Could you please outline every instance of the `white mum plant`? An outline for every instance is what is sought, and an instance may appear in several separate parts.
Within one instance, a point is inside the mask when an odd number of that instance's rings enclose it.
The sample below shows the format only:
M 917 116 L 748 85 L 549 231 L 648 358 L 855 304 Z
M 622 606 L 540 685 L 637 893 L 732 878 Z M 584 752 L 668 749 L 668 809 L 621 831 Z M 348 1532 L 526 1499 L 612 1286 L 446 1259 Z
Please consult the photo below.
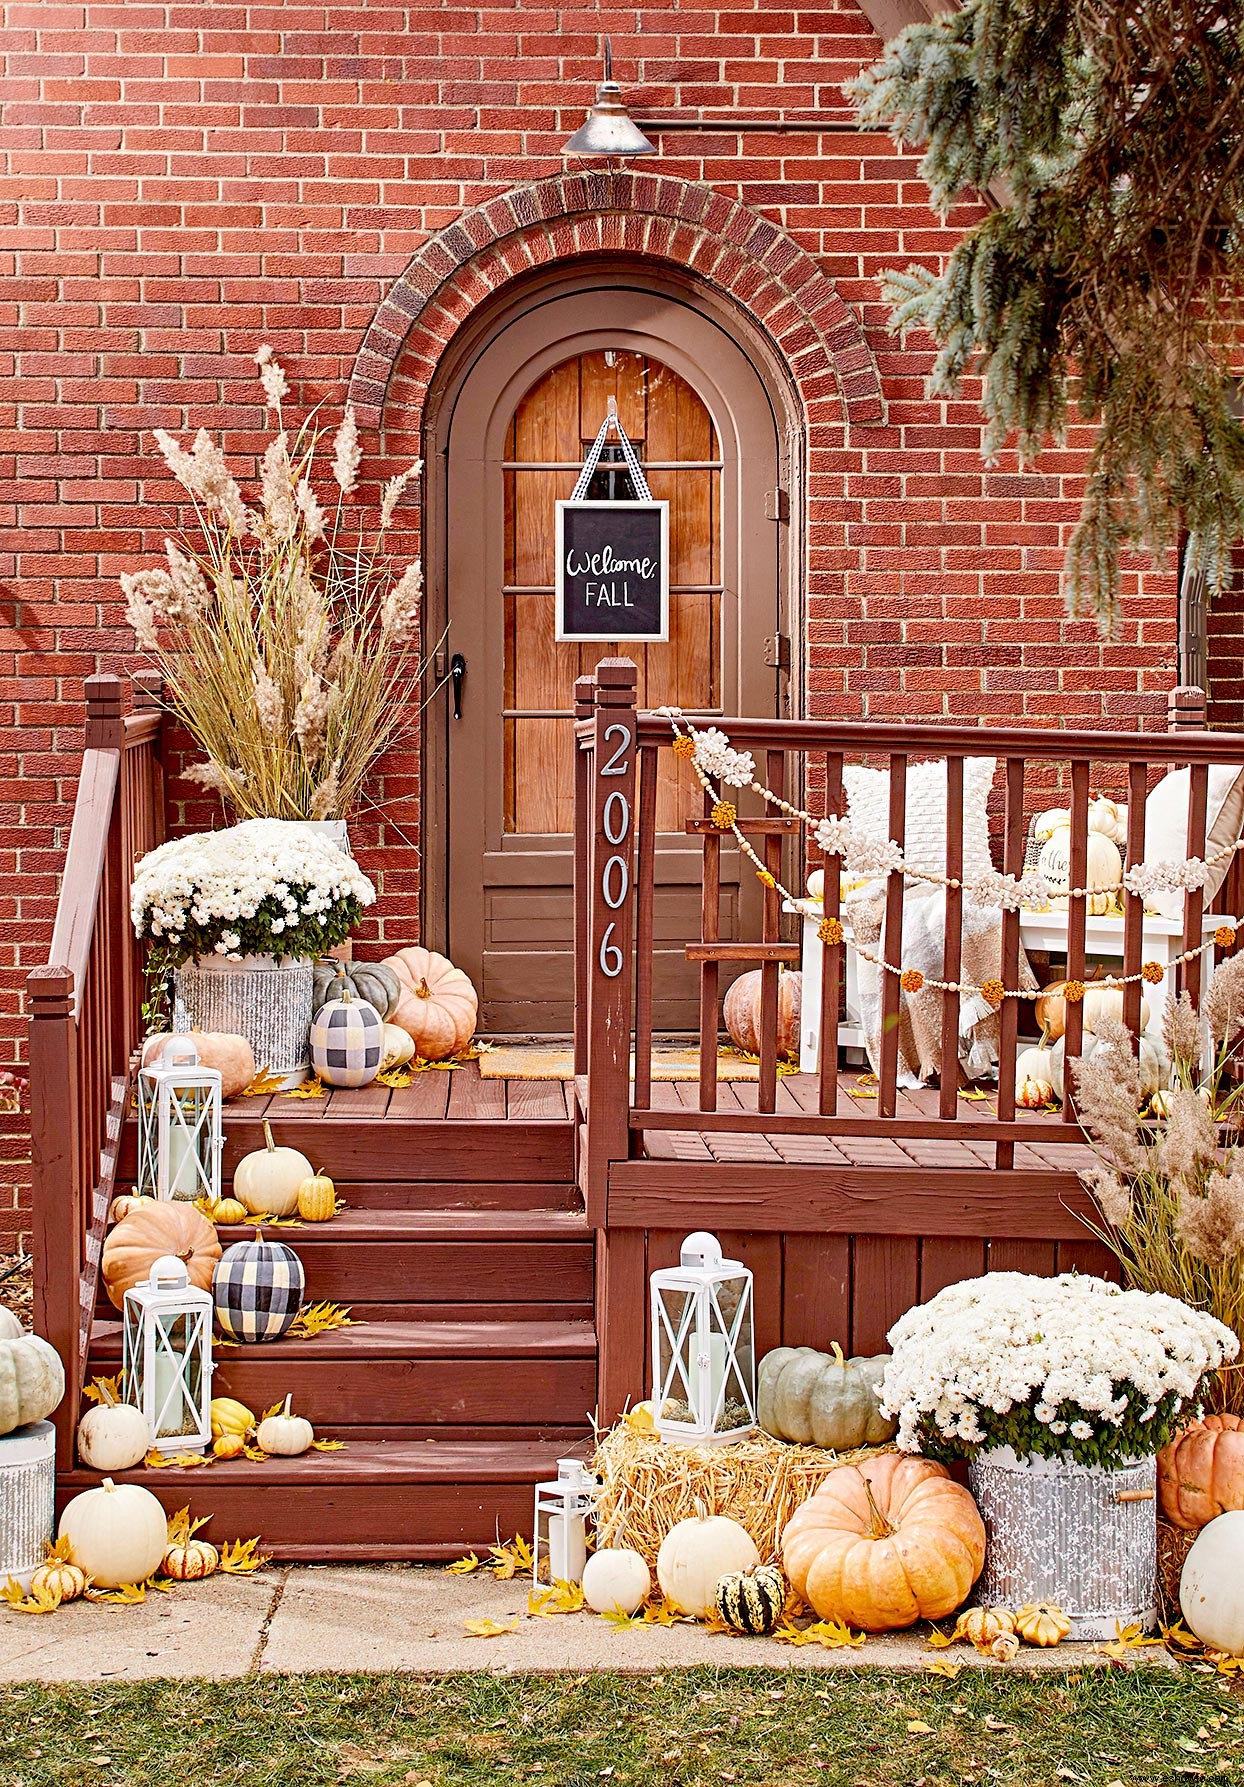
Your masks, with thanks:
M 166 966 L 213 955 L 235 960 L 254 953 L 301 958 L 318 956 L 345 938 L 376 894 L 373 885 L 353 860 L 326 837 L 306 826 L 256 818 L 231 828 L 174 838 L 140 860 L 131 892 L 131 914 L 136 935 L 159 948 Z
M 1207 1377 L 1240 1350 L 1237 1338 L 1224 1324 L 1170 1296 L 1122 1288 L 1097 1277 L 1066 1274 L 1053 1279 L 1003 1271 L 951 1285 L 898 1320 L 888 1337 L 893 1350 L 883 1383 L 883 1406 L 899 1422 L 898 1445 L 942 1460 L 973 1455 L 981 1447 L 1009 1447 L 1018 1455 L 1066 1456 L 1084 1464 L 1110 1466 L 1153 1453 L 1167 1443 L 1195 1408 Z

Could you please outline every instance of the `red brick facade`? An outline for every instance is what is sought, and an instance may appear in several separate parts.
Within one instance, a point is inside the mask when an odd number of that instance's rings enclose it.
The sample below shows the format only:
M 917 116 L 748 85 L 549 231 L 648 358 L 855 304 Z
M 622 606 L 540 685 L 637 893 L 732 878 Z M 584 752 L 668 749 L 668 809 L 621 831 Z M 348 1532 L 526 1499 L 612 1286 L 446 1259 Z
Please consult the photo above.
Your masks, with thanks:
M 237 460 L 253 456 L 264 429 L 250 357 L 262 340 L 277 348 L 298 398 L 336 408 L 351 389 L 363 421 L 386 420 L 385 450 L 399 458 L 441 348 L 481 296 L 530 268 L 606 250 L 679 263 L 732 297 L 787 358 L 803 403 L 807 445 L 806 682 L 810 711 L 1161 726 L 1177 664 L 1172 580 L 1140 567 L 1130 576 L 1122 632 L 1112 644 L 1064 618 L 1057 581 L 1086 435 L 1023 475 L 1011 459 L 984 468 L 974 405 L 925 399 L 928 345 L 889 337 L 876 280 L 884 266 L 943 256 L 971 211 L 941 226 L 928 210 L 916 158 L 854 128 L 839 83 L 877 55 L 880 43 L 853 0 L 809 11 L 737 3 L 571 11 L 364 4 L 13 0 L 3 9 L 7 58 L 3 254 L 7 387 L 0 419 L 5 538 L 0 578 L 3 828 L 0 838 L 0 1063 L 21 1060 L 23 976 L 46 954 L 81 742 L 82 677 L 136 664 L 121 613 L 116 576 L 160 547 L 176 494 L 145 433 L 207 426 Z M 615 72 L 661 153 L 621 174 L 568 170 L 558 151 L 592 97 L 602 31 L 612 33 Z M 374 824 L 359 828 L 364 858 L 386 870 L 377 936 L 409 941 L 418 927 L 417 863 Z M 419 828 L 417 761 L 390 762 L 377 796 L 407 837 Z M 0 1249 L 15 1218 L 0 1211 Z

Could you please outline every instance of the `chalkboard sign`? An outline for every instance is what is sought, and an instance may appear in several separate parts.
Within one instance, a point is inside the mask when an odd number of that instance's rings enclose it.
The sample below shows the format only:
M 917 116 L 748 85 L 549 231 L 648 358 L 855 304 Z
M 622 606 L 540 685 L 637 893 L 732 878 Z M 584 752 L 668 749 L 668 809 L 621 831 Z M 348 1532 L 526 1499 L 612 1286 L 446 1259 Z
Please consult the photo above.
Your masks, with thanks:
M 668 509 L 667 501 L 569 501 L 556 503 L 556 640 L 608 640 L 663 641 L 669 638 Z

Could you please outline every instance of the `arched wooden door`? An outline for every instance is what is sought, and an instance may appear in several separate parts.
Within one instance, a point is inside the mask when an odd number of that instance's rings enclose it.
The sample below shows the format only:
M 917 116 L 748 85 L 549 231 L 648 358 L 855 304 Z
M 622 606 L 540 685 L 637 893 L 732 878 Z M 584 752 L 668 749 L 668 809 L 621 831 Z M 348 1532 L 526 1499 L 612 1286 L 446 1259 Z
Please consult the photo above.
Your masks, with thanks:
M 603 656 L 624 653 L 637 663 L 641 706 L 675 704 L 696 715 L 776 714 L 780 675 L 768 643 L 780 630 L 780 529 L 765 513 L 781 480 L 779 433 L 765 387 L 737 343 L 714 323 L 682 304 L 624 289 L 555 298 L 522 315 L 485 344 L 463 381 L 449 422 L 447 476 L 447 652 L 465 660 L 460 719 L 446 703 L 449 952 L 481 988 L 482 1027 L 492 1033 L 568 1034 L 572 1020 L 573 683 Z M 568 496 L 612 395 L 654 496 L 670 501 L 670 639 L 655 644 L 555 643 L 553 581 L 555 501 Z M 698 788 L 671 756 L 660 798 L 655 916 L 658 954 L 654 989 L 657 1027 L 689 1030 L 697 1024 L 697 984 L 681 959 L 683 942 L 698 931 L 698 855 L 681 828 L 701 808 Z M 722 922 L 731 923 L 741 881 L 732 865 Z M 622 467 L 614 486 L 591 494 L 628 496 Z

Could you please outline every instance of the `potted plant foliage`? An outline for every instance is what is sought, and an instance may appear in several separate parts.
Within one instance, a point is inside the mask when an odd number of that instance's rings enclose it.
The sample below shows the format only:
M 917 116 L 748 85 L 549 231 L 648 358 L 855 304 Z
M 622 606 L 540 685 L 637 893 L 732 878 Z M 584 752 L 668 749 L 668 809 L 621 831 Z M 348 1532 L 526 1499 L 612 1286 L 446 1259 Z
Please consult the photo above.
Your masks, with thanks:
M 967 1458 L 970 1485 L 986 1523 L 989 1549 L 978 1593 L 990 1604 L 1055 1603 L 1070 1619 L 1073 1636 L 1113 1637 L 1118 1620 L 1151 1628 L 1156 1621 L 1156 1454 L 1195 1410 L 1209 1376 L 1238 1351 L 1236 1336 L 1216 1319 L 1172 1297 L 1121 1287 L 1096 1277 L 1071 1273 L 1054 1278 L 999 1272 L 950 1286 L 901 1318 L 888 1335 L 893 1351 L 883 1383 L 882 1407 L 899 1422 L 898 1446 L 944 1461 Z

